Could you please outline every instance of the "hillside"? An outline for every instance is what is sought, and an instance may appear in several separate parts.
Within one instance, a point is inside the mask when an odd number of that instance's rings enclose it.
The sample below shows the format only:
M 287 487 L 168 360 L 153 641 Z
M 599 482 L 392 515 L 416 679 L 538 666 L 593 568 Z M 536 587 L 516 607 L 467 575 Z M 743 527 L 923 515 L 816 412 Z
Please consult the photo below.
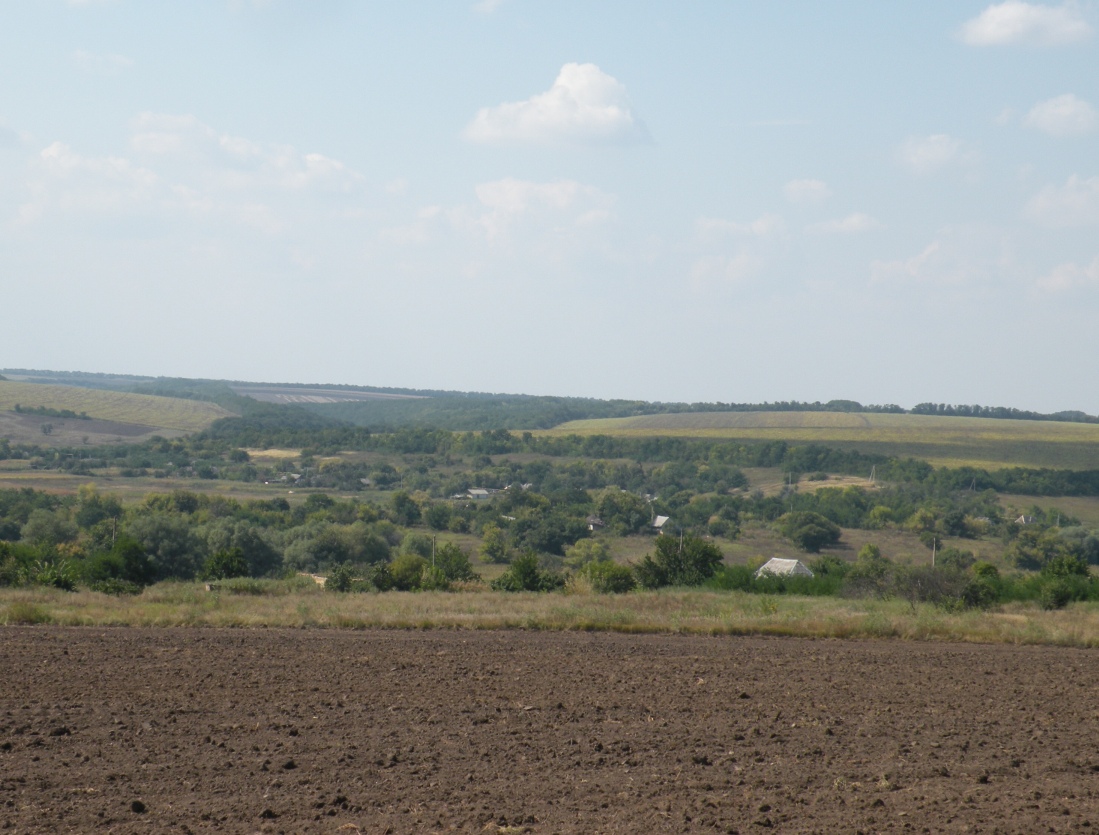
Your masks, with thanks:
M 80 387 L 20 382 L 0 381 L 0 436 L 19 442 L 62 444 L 87 437 L 89 443 L 100 443 L 111 440 L 135 441 L 152 434 L 180 434 L 200 431 L 218 419 L 233 416 L 233 412 L 210 402 Z
M 919 458 L 938 466 L 974 466 L 989 469 L 1017 466 L 1074 469 L 1099 469 L 1099 427 L 1093 424 L 907 414 L 816 412 L 694 412 L 566 422 L 549 431 L 551 435 L 607 435 L 623 437 L 687 437 L 751 441 L 783 441 L 802 444 L 810 443 L 877 454 Z

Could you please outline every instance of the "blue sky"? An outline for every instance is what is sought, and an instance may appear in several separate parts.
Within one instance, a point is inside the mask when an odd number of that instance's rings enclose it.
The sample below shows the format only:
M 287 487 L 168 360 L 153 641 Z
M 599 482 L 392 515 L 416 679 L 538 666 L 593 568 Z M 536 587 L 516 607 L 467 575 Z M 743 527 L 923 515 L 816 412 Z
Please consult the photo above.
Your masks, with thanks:
M 0 365 L 144 374 L 695 401 L 856 399 L 868 403 L 963 402 L 1099 412 L 1094 366 L 1099 342 L 1099 8 L 1096 2 L 588 2 L 513 0 L 404 4 L 341 0 L 216 0 L 152 3 L 129 0 L 32 0 L 4 5 L 0 38 L 0 288 L 7 313 L 0 335 Z

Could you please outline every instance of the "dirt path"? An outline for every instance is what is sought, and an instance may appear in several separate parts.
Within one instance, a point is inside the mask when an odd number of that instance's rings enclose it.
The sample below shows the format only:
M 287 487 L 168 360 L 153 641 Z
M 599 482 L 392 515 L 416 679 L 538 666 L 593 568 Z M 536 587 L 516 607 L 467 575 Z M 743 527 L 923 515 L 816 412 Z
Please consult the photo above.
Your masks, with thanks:
M 1094 832 L 1099 826 L 1099 652 L 1051 648 L 553 633 L 368 632 L 11 628 L 0 629 L 0 832 L 500 832 Z

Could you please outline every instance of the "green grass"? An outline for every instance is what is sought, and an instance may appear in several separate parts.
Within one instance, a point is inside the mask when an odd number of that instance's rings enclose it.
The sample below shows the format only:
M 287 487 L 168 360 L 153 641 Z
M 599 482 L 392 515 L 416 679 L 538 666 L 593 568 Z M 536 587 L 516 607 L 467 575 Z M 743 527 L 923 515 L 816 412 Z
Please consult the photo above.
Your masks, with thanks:
M 1076 469 L 1099 469 L 1099 425 L 1055 422 L 918 415 L 836 413 L 819 412 L 736 412 L 732 413 L 683 413 L 578 421 L 563 424 L 542 434 L 602 434 L 624 437 L 689 437 L 757 442 L 783 440 L 793 443 L 814 443 L 844 449 L 856 449 L 863 452 L 924 459 L 938 466 L 975 466 L 992 469 L 1013 466 Z
M 50 624 L 75 626 L 393 628 L 580 630 L 643 633 L 729 634 L 875 639 L 936 640 L 990 643 L 1043 644 L 1085 647 L 1099 646 L 1099 604 L 1076 603 L 1063 610 L 1047 612 L 1032 604 L 1008 604 L 995 611 L 955 613 L 900 601 L 797 597 L 679 589 L 614 596 L 586 594 L 503 594 L 477 590 L 454 593 L 332 594 L 317 588 L 286 588 L 257 593 L 206 592 L 200 584 L 162 583 L 135 597 L 116 597 L 90 592 L 67 593 L 51 589 L 0 590 L 0 625 Z
M 234 414 L 210 402 L 66 386 L 0 381 L 0 411 L 12 411 L 17 403 L 26 408 L 44 407 L 60 411 L 69 410 L 77 414 L 86 413 L 89 418 L 187 432 L 200 431 L 216 420 Z

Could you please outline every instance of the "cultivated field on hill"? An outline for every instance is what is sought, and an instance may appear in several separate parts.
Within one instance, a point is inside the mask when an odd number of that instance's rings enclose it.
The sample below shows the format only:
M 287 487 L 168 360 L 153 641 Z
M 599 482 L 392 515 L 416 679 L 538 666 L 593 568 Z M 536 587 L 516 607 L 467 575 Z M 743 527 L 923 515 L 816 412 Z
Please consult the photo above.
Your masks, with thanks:
M 782 412 L 696 412 L 576 421 L 562 424 L 545 433 L 553 435 L 577 434 L 646 437 L 656 436 L 738 440 L 746 442 L 783 441 L 799 444 L 814 443 L 832 447 L 893 456 L 921 458 L 937 466 L 974 466 L 990 469 L 1015 466 L 1075 469 L 1099 469 L 1099 424 L 877 413 Z
M 218 419 L 233 416 L 232 412 L 210 402 L 79 387 L 5 381 L 0 381 L 0 436 L 15 442 L 58 445 L 81 444 L 85 435 L 90 443 L 101 443 L 118 438 L 125 442 L 139 442 L 151 433 L 186 433 L 200 431 Z M 58 412 L 68 411 L 87 415 L 88 419 L 65 418 L 14 411 L 17 404 L 24 410 L 41 408 Z M 52 432 L 46 436 L 41 429 L 44 424 L 50 424 Z
M 41 627 L 0 629 L 0 665 L 19 687 L 0 690 L 0 830 L 18 832 L 475 832 L 494 833 L 833 832 L 1090 832 L 1099 818 L 1092 694 L 1099 685 L 1099 663 L 1093 650 L 894 642 L 516 632 L 74 629 Z

